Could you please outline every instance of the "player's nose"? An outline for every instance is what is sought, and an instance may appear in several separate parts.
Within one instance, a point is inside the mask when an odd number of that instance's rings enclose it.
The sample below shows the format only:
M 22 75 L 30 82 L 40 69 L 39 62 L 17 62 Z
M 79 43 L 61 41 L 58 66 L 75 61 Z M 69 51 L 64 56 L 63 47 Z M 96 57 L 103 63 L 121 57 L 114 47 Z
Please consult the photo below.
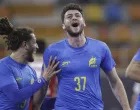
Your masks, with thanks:
M 39 49 L 39 47 L 37 43 L 36 44 L 36 49 Z
M 75 20 L 77 20 L 77 18 L 78 17 L 74 16 L 72 17 L 72 21 Z

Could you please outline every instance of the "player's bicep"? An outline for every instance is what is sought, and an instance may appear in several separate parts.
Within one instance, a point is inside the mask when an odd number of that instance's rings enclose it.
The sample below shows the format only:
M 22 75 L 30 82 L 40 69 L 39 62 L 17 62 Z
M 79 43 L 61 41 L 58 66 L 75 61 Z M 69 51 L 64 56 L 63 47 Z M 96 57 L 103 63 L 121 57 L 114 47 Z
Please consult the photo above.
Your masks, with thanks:
M 105 72 L 106 75 L 109 81 L 113 84 L 114 83 L 115 84 L 119 78 L 117 73 L 115 67 L 113 69 L 107 72 Z

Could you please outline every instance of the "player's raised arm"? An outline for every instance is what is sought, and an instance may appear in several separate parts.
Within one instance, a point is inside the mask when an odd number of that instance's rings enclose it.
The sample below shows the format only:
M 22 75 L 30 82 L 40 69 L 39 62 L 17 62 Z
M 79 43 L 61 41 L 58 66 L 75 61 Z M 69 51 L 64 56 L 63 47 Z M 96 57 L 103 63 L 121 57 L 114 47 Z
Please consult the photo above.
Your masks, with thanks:
M 132 60 L 126 70 L 126 77 L 128 77 L 128 78 L 133 80 L 137 82 L 140 82 L 140 61 L 138 61 Z
M 16 80 L 14 84 L 14 81 L 11 81 L 14 80 L 15 79 L 10 79 L 13 77 L 11 72 L 11 77 L 9 74 L 9 77 L 5 74 L 3 72 L 7 73 L 8 71 L 10 72 L 9 70 L 5 70 L 6 68 L 6 67 L 4 68 L 1 64 L 0 67 L 3 67 L 2 71 L 3 69 L 3 71 L 0 76 L 4 79 L 5 79 L 5 77 L 9 79 L 10 80 L 9 83 L 11 82 L 11 84 L 7 84 L 7 86 L 3 87 L 2 86 L 2 90 L 12 102 L 13 103 L 17 104 L 18 103 L 26 99 L 31 96 L 36 92 L 42 87 L 46 85 L 48 85 L 48 83 L 52 76 L 60 71 L 61 70 L 55 71 L 53 70 L 57 67 L 58 63 L 57 63 L 53 65 L 52 64 L 54 63 L 51 63 L 49 68 L 44 70 L 44 73 L 43 77 L 42 77 L 37 80 L 31 85 L 21 89 L 19 89 L 17 83 L 16 85 Z M 15 101 L 15 97 L 17 97 L 16 99 Z M 2 79 L 0 82 L 3 81 Z
M 56 71 L 55 72 L 56 68 L 60 62 L 58 61 L 56 64 L 56 59 L 57 57 L 54 58 L 54 60 L 52 60 L 52 56 L 50 56 L 48 67 L 46 67 L 45 63 L 44 66 L 44 71 L 42 76 L 48 81 L 55 75 L 61 71 L 61 69 L 60 69 Z
M 140 48 L 137 53 L 135 55 L 130 63 L 127 68 L 125 74 L 126 77 L 139 83 L 140 83 Z M 135 110 L 139 110 L 140 106 L 140 97 L 139 99 L 140 95 L 138 95 L 138 98 L 133 109 Z
M 44 66 L 44 71 L 41 73 L 43 73 L 42 76 L 46 81 L 49 82 L 53 76 L 60 72 L 62 70 L 58 69 L 60 70 L 56 70 L 57 65 L 58 67 L 59 61 L 57 63 L 56 60 L 57 57 L 56 56 L 53 60 L 51 55 L 49 61 L 47 68 L 45 64 L 44 64 L 43 68 Z M 41 106 L 42 102 L 44 99 L 47 91 L 48 85 L 48 82 L 47 84 L 41 88 L 38 92 L 34 94 L 33 99 L 33 108 L 34 110 L 38 110 Z

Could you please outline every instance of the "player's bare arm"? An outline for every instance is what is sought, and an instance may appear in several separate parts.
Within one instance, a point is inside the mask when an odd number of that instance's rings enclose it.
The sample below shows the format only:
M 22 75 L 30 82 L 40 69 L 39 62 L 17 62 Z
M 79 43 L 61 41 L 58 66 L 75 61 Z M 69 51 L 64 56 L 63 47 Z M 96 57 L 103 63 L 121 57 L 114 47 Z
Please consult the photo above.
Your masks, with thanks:
M 129 77 L 127 78 L 131 79 L 137 82 L 140 82 L 140 61 L 138 61 L 132 60 L 126 70 L 126 75 L 125 73 L 126 77 Z
M 124 110 L 130 110 L 130 108 L 127 97 L 126 92 L 122 83 L 122 82 L 118 76 L 116 71 L 115 66 L 111 71 L 106 73 L 107 76 L 111 87 L 114 94 L 121 105 L 123 109 Z
M 56 71 L 55 70 L 59 63 L 60 62 L 56 62 L 56 58 L 57 58 L 56 56 L 53 60 L 52 57 L 50 57 L 48 67 L 46 67 L 45 63 L 44 66 L 44 72 L 41 73 L 43 73 L 42 76 L 49 82 L 53 76 L 57 74 L 59 71 L 60 73 L 60 69 Z M 41 105 L 45 97 L 47 90 L 48 86 L 47 88 L 48 85 L 46 85 L 39 90 L 39 91 L 34 94 L 33 99 L 33 110 L 40 110 Z

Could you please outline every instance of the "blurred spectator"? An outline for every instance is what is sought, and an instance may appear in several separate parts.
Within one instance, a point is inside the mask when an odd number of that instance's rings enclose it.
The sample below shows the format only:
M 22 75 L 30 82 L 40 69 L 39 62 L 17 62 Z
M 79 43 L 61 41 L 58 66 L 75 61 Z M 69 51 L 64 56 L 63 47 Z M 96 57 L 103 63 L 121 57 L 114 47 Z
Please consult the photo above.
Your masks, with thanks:
M 123 11 L 121 6 L 119 2 L 112 2 L 114 1 L 107 3 L 105 7 L 105 11 L 104 15 L 105 13 L 105 19 L 108 20 L 106 21 L 110 23 L 119 22 L 121 21 L 123 16 L 122 11 Z

